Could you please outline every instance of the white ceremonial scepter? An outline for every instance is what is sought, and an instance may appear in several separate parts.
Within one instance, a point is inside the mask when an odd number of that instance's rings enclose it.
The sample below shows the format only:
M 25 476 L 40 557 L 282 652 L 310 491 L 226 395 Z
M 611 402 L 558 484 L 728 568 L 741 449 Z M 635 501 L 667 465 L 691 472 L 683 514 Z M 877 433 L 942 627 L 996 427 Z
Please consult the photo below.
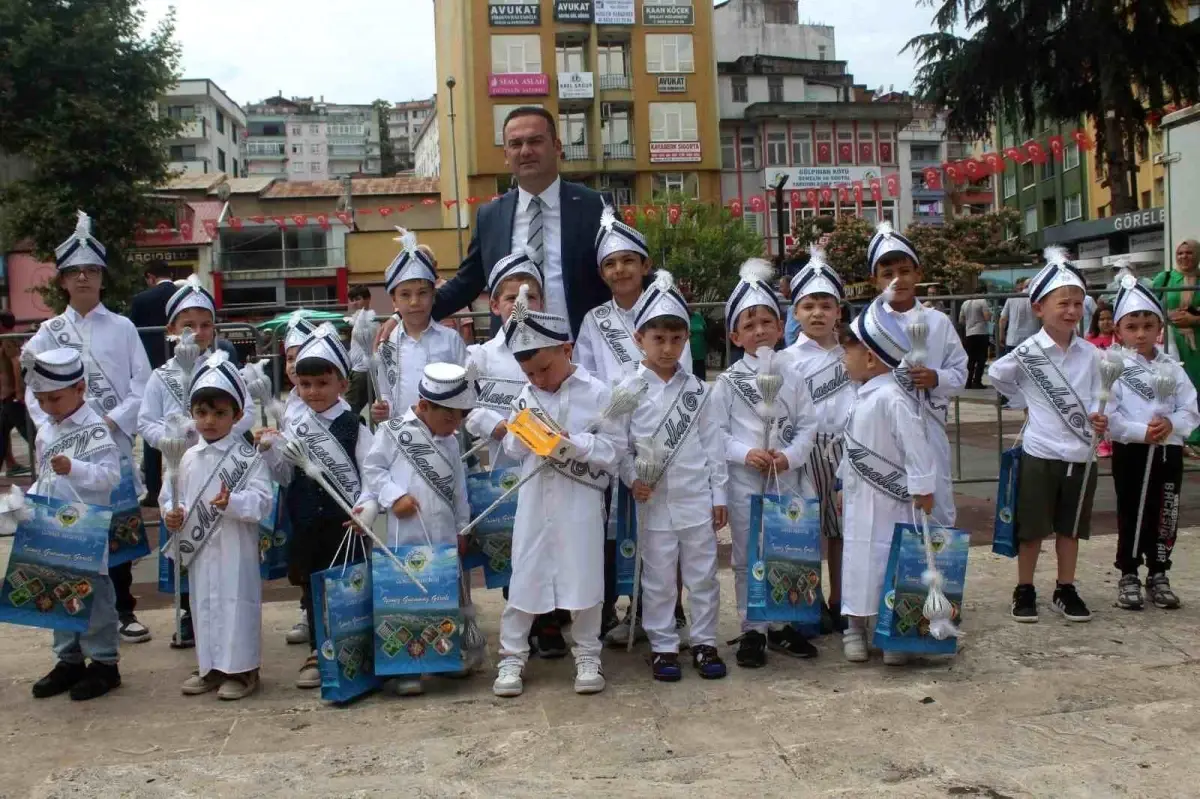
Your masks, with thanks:
M 1114 347 L 1104 352 L 1099 362 L 1100 385 L 1098 414 L 1104 415 L 1112 387 L 1119 378 L 1124 369 L 1124 362 L 1119 348 Z M 1093 433 L 1093 440 L 1083 474 L 1083 479 L 1072 532 L 1072 538 L 1077 538 L 1078 530 L 1086 496 L 1089 477 L 1096 458 L 1100 437 Z
M 932 544 L 929 515 L 922 510 L 922 535 L 926 561 L 926 568 L 922 575 L 922 582 L 929 589 L 921 613 L 929 622 L 929 634 L 937 640 L 943 640 L 961 635 L 953 620 L 953 607 L 943 592 L 944 578 L 936 564 L 936 559 Z
M 1155 399 L 1155 416 L 1165 416 L 1170 410 L 1168 400 L 1172 400 L 1177 389 L 1177 380 L 1168 365 L 1160 365 L 1155 368 L 1152 383 Z M 1151 443 L 1148 450 L 1141 489 L 1133 543 L 1132 557 L 1136 559 L 1139 552 L 1141 531 L 1153 461 L 1158 445 L 1157 443 Z
M 246 385 L 249 395 L 257 402 L 264 412 L 274 417 L 276 429 L 282 430 L 285 405 L 278 399 L 274 395 L 270 379 L 266 374 L 265 369 L 266 361 L 259 361 L 254 363 L 249 363 L 239 371 Z
M 604 422 L 629 414 L 636 408 L 640 398 L 649 388 L 645 380 L 635 375 L 630 375 L 613 387 L 608 405 L 601 411 L 600 418 L 588 424 L 584 432 L 595 434 Z M 523 485 L 545 470 L 553 461 L 547 456 L 538 466 L 507 490 L 458 533 L 459 537 L 466 535 L 494 510 Z
M 760 395 L 764 422 L 764 442 L 763 449 L 769 453 L 775 420 L 775 404 L 783 384 L 783 377 L 778 373 L 774 350 L 761 346 L 755 354 L 760 362 L 759 370 L 755 378 L 756 387 Z M 765 495 L 769 486 L 769 475 L 775 469 L 773 460 L 770 469 L 763 474 L 760 493 L 765 504 Z M 760 558 L 765 544 L 765 513 L 760 514 L 759 545 Z
M 180 413 L 173 413 L 164 420 L 165 435 L 159 442 L 159 448 L 166 466 L 168 480 L 171 490 L 174 510 L 181 508 L 180 483 L 180 467 L 183 456 L 189 448 L 189 434 L 194 428 L 192 420 Z M 172 531 L 173 570 L 174 576 L 174 605 L 176 636 L 179 643 L 183 642 L 181 598 L 182 567 L 181 562 L 180 537 L 182 530 Z
M 637 454 L 634 464 L 637 480 L 647 484 L 653 489 L 661 479 L 666 467 L 666 461 L 664 454 L 652 437 L 636 443 Z M 636 623 L 640 591 L 640 583 L 643 560 L 642 551 L 642 541 L 635 543 L 635 565 L 629 617 L 631 628 L 626 645 L 627 651 L 632 651 L 636 636 L 631 627 Z
M 195 341 L 194 333 L 191 327 L 185 327 L 176 339 L 173 355 L 184 376 L 184 392 L 185 396 L 189 393 L 191 380 L 197 363 L 202 353 L 200 347 Z
M 911 347 L 905 358 L 911 367 L 924 368 L 928 355 L 928 344 L 929 326 L 924 319 L 925 313 L 918 297 L 915 301 L 917 311 L 912 322 L 906 324 L 906 333 L 910 341 Z M 923 421 L 924 411 L 924 403 L 920 401 L 921 395 L 928 393 L 928 389 L 923 391 L 918 389 L 918 415 Z
M 375 401 L 381 397 L 376 371 L 379 360 L 378 356 L 374 351 L 374 341 L 378 331 L 379 325 L 372 310 L 368 308 L 357 311 L 353 318 L 351 334 L 352 342 L 358 345 L 362 350 L 367 361 L 370 388 L 372 393 L 366 406 L 370 407 Z M 372 422 L 372 429 L 376 426 Z

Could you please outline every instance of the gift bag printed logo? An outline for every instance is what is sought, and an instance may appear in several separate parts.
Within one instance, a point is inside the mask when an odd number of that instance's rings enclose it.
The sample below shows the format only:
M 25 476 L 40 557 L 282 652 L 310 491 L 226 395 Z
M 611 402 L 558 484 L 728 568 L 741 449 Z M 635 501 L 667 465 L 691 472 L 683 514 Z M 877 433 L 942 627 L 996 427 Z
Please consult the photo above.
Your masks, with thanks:
M 430 548 L 421 546 L 399 547 L 392 550 L 409 568 L 409 574 L 398 568 L 388 558 L 377 555 L 372 558 L 372 605 L 376 674 L 383 675 L 441 673 L 461 670 L 463 657 L 461 643 L 463 620 L 460 609 L 457 547 L 452 544 Z
M 485 585 L 489 588 L 502 588 L 507 586 L 511 577 L 512 535 L 518 495 L 514 493 L 474 528 L 473 537 L 479 552 L 478 561 L 484 568 Z M 467 476 L 468 502 L 474 519 L 520 480 L 520 466 L 514 466 L 509 468 L 471 474 Z
M 819 623 L 822 604 L 819 504 L 813 497 L 765 495 L 751 497 L 751 521 L 747 556 L 750 562 L 747 590 L 747 618 L 752 621 L 791 622 L 802 624 Z
M 923 615 L 929 590 L 922 580 L 928 567 L 921 530 L 911 524 L 896 524 L 891 545 L 874 637 L 874 645 L 881 649 L 918 654 L 953 654 L 957 647 L 957 638 L 938 640 L 929 635 L 929 619 Z M 930 548 L 934 553 L 934 562 L 943 579 L 942 589 L 951 607 L 951 618 L 955 623 L 960 620 L 966 573 L 970 534 L 956 528 L 933 527 L 930 533 Z
M 73 505 L 65 505 L 57 511 L 55 517 L 59 524 L 64 527 L 71 527 L 79 521 L 80 517 L 79 510 Z

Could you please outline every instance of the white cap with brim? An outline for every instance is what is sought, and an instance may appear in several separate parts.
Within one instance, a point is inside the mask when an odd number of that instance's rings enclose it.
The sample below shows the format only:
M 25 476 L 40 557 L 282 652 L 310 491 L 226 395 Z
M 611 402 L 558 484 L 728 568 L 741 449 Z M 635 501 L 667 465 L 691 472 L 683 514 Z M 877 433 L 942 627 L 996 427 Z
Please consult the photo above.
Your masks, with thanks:
M 35 393 L 51 392 L 67 388 L 77 384 L 84 380 L 84 367 L 80 351 L 72 348 L 62 347 L 35 354 L 26 350 L 22 352 L 21 360 L 26 384 Z
M 316 329 L 303 345 L 297 355 L 296 362 L 308 359 L 318 359 L 331 363 L 344 379 L 348 376 L 350 369 L 350 360 L 348 352 L 342 343 L 337 329 L 330 323 L 326 322 Z
M 302 311 L 295 311 L 289 321 L 284 344 L 285 350 L 303 346 L 315 329 L 312 323 L 305 318 Z
M 527 299 L 528 285 L 522 285 L 510 316 L 504 327 L 505 344 L 514 355 L 524 352 L 562 345 L 571 342 L 570 326 L 567 320 L 557 315 L 534 311 L 529 308 Z
M 634 330 L 641 330 L 644 325 L 653 319 L 663 317 L 674 317 L 688 323 L 690 319 L 690 313 L 686 301 L 676 288 L 672 274 L 664 270 L 658 270 L 655 275 L 655 279 L 649 287 L 645 289 L 633 307 Z
M 1131 313 L 1142 312 L 1150 312 L 1157 316 L 1160 320 L 1165 321 L 1165 313 L 1156 296 L 1131 273 L 1127 273 L 1120 278 L 1120 288 L 1116 297 L 1113 316 L 1115 325 L 1121 318 Z
M 851 330 L 857 338 L 889 367 L 893 369 L 898 368 L 911 347 L 908 337 L 893 317 L 884 309 L 884 305 L 890 302 L 890 289 L 880 295 L 861 313 L 850 323 Z
M 56 265 L 59 272 L 90 266 L 106 268 L 106 249 L 91 233 L 91 220 L 85 212 L 78 211 L 77 224 L 74 233 L 58 246 L 55 251 Z
M 494 296 L 502 283 L 507 279 L 523 276 L 532 277 L 540 287 L 544 285 L 544 278 L 541 266 L 534 261 L 531 252 L 526 248 L 500 259 L 493 267 L 489 275 L 488 284 L 489 296 Z
M 920 265 L 920 260 L 911 241 L 904 236 L 894 231 L 890 223 L 885 220 L 878 225 L 875 233 L 868 246 L 868 259 L 873 276 L 880 261 L 890 255 L 899 253 L 911 259 L 915 264 Z
M 438 362 L 426 365 L 419 383 L 418 392 L 420 397 L 439 406 L 467 411 L 472 410 L 476 402 L 476 393 L 473 380 L 466 369 L 458 365 Z
M 238 369 L 229 361 L 227 353 L 223 351 L 216 351 L 198 366 L 189 390 L 189 402 L 202 389 L 218 389 L 232 397 L 238 409 L 243 410 L 246 406 L 248 392 L 247 387 Z
M 201 285 L 195 275 L 191 275 L 171 297 L 166 304 L 167 324 L 170 325 L 179 314 L 190 308 L 199 308 L 207 311 L 215 317 L 215 301 L 212 295 Z
M 597 262 L 598 267 L 609 256 L 615 252 L 626 251 L 636 252 L 644 258 L 649 258 L 647 242 L 643 234 L 639 231 L 616 218 L 612 208 L 606 205 L 603 210 L 596 240 Z
M 416 235 L 402 227 L 396 227 L 401 235 L 394 240 L 401 244 L 401 250 L 385 270 L 385 289 L 390 294 L 400 283 L 410 280 L 418 279 L 436 283 L 437 277 L 434 265 L 428 254 L 418 248 Z
M 815 246 L 810 249 L 810 260 L 792 279 L 790 285 L 793 305 L 805 297 L 814 294 L 828 294 L 834 296 L 839 302 L 845 299 L 844 285 L 840 277 L 826 261 L 824 250 Z
M 761 305 L 769 308 L 774 315 L 781 318 L 781 313 L 774 290 L 768 281 L 773 277 L 773 268 L 770 263 L 760 258 L 753 258 L 745 261 L 739 271 L 740 279 L 726 304 L 725 312 L 726 329 L 732 332 L 735 328 L 735 324 L 741 313 L 752 307 Z
M 1067 286 L 1074 286 L 1086 292 L 1087 288 L 1083 275 L 1068 259 L 1066 251 L 1060 247 L 1049 247 L 1043 252 L 1047 263 L 1029 283 L 1027 290 L 1031 302 L 1040 302 L 1052 291 Z

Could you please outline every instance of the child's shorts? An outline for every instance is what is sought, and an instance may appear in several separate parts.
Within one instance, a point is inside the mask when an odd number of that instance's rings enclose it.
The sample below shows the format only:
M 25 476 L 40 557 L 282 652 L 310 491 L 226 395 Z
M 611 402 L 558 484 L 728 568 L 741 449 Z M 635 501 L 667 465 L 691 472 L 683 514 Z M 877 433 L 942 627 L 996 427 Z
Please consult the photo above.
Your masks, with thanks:
M 1059 534 L 1070 537 L 1074 525 L 1086 464 L 1038 458 L 1025 452 L 1021 458 L 1017 512 L 1017 535 L 1020 541 L 1037 541 Z M 1093 464 L 1088 483 L 1077 535 L 1079 539 L 1089 539 L 1092 507 L 1097 480 L 1098 468 Z

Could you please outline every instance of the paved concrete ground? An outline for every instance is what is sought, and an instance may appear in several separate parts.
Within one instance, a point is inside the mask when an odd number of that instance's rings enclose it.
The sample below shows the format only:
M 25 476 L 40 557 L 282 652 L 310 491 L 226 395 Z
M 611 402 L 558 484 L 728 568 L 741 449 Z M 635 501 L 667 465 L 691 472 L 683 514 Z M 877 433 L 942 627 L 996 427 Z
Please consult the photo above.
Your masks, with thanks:
M 194 665 L 193 655 L 168 649 L 169 609 L 142 614 L 158 638 L 123 650 L 123 686 L 109 697 L 82 705 L 63 698 L 34 702 L 29 685 L 51 665 L 47 631 L 0 625 L 0 795 L 46 797 L 255 797 L 412 795 L 417 796 L 758 797 L 1018 797 L 1197 796 L 1200 773 L 1195 756 L 1200 726 L 1200 564 L 1191 559 L 1200 529 L 1181 534 L 1175 578 L 1185 609 L 1131 613 L 1113 609 L 1112 536 L 1083 545 L 1081 591 L 1097 615 L 1090 625 L 1068 625 L 1044 609 L 1054 574 L 1048 557 L 1037 581 L 1043 590 L 1043 622 L 1032 627 L 1013 624 L 1006 615 L 1015 567 L 981 547 L 971 552 L 963 646 L 955 659 L 889 670 L 877 658 L 862 667 L 843 662 L 837 641 L 824 640 L 815 663 L 775 658 L 758 673 L 736 669 L 724 681 L 702 682 L 688 670 L 682 683 L 664 686 L 650 681 L 645 651 L 605 653 L 609 689 L 593 698 L 573 695 L 569 662 L 533 662 L 526 695 L 517 699 L 494 699 L 488 673 L 464 682 L 434 681 L 421 699 L 372 696 L 347 708 L 330 707 L 290 684 L 303 652 L 282 642 L 282 633 L 295 619 L 294 603 L 268 603 L 264 616 L 264 682 L 260 694 L 237 704 L 181 696 L 178 687 Z M 479 592 L 483 623 L 494 656 L 500 592 Z M 736 635 L 730 573 L 722 572 L 721 637 Z

